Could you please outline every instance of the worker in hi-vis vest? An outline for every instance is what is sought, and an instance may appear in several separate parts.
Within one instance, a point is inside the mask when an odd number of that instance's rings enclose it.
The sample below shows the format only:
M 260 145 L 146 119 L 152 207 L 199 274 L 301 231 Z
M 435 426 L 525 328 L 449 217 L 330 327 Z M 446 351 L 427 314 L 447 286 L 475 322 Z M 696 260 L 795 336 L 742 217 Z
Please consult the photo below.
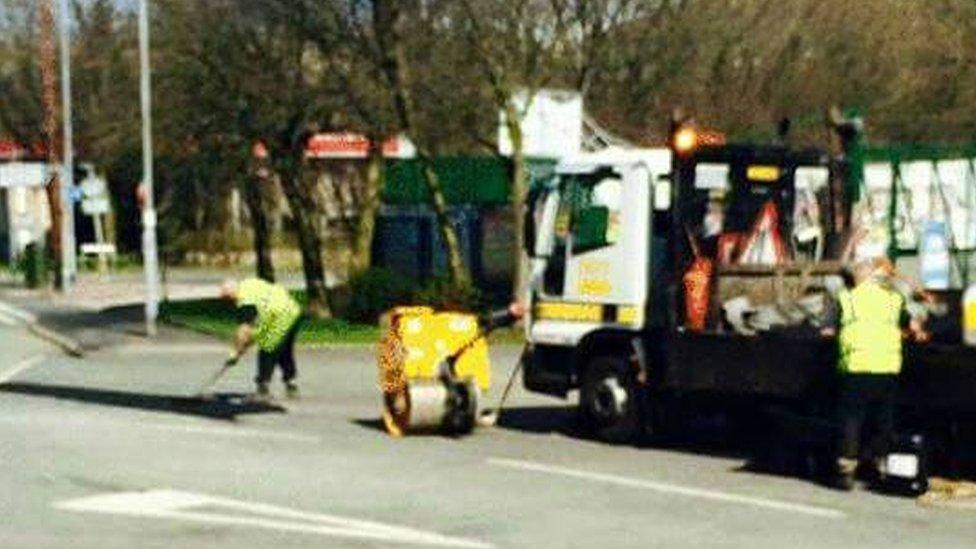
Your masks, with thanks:
M 917 339 L 922 340 L 927 337 L 919 321 L 910 319 L 906 309 L 906 299 L 892 284 L 894 270 L 888 258 L 876 258 L 856 264 L 853 269 L 853 287 L 840 291 L 834 304 L 829 310 L 824 335 L 837 335 L 840 379 L 837 407 L 837 487 L 848 490 L 853 487 L 855 474 L 861 457 L 867 457 L 873 469 L 866 471 L 868 477 L 879 478 L 884 475 L 883 464 L 893 437 L 898 379 L 903 363 L 903 328 L 908 327 Z
M 235 304 L 238 323 L 232 349 L 226 365 L 234 365 L 253 342 L 258 348 L 256 391 L 259 397 L 270 396 L 269 383 L 276 365 L 280 366 L 287 397 L 292 398 L 298 397 L 298 388 L 295 382 L 297 371 L 294 355 L 295 340 L 300 327 L 302 315 L 301 307 L 284 287 L 256 278 L 249 278 L 239 282 L 232 280 L 225 281 L 221 288 L 221 296 Z

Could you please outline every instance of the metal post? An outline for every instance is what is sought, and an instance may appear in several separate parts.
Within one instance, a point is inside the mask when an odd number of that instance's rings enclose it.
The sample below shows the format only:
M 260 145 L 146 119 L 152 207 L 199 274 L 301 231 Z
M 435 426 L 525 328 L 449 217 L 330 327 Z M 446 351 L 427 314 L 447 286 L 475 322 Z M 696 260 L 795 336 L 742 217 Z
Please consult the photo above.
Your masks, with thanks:
M 966 210 L 967 214 L 966 221 L 966 235 L 967 239 L 965 245 L 966 249 L 965 254 L 966 264 L 966 268 L 963 274 L 963 292 L 969 287 L 970 279 L 970 274 L 974 241 L 968 239 L 973 239 L 974 228 L 973 221 L 973 211 L 976 207 L 974 201 L 976 188 L 976 159 L 970 158 L 967 164 L 969 169 L 967 175 L 965 187 L 966 196 L 965 197 Z
M 66 292 L 70 290 L 77 271 L 77 260 L 74 227 L 74 209 L 70 194 L 74 188 L 74 165 L 71 82 L 70 30 L 68 0 L 60 0 L 59 9 L 59 17 L 61 85 L 63 117 L 63 156 L 60 201 L 62 215 L 61 232 L 61 270 L 62 290 Z
M 143 165 L 144 205 L 142 216 L 143 231 L 142 236 L 143 255 L 147 292 L 145 308 L 147 334 L 153 337 L 156 333 L 156 322 L 158 314 L 159 292 L 158 258 L 156 228 L 156 213 L 154 205 L 153 168 L 149 49 L 149 18 L 147 0 L 139 0 L 139 20 L 138 24 L 140 56 L 140 85 L 143 147 Z
M 104 220 L 104 216 L 101 214 L 96 214 L 90 217 L 92 217 L 95 235 L 95 240 L 98 245 L 102 246 L 106 244 L 105 240 L 103 224 Z M 104 250 L 100 250 L 97 256 L 98 271 L 100 275 L 104 275 L 108 272 L 107 255 Z
M 901 177 L 901 164 L 900 159 L 893 157 L 890 160 L 892 168 L 892 176 L 888 209 L 888 224 L 889 242 L 888 257 L 897 267 L 897 263 L 899 248 L 896 221 L 898 213 L 898 182 Z

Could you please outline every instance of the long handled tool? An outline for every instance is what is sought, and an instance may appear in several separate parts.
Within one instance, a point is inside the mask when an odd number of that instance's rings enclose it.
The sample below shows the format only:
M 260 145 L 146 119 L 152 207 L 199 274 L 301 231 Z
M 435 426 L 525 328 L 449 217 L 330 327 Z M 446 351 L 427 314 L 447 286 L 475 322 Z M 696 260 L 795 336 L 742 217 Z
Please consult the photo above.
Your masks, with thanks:
M 522 361 L 520 358 L 509 377 L 499 401 L 494 409 L 485 410 L 478 419 L 479 426 L 494 426 L 496 425 L 505 402 L 514 382 L 515 378 L 520 371 L 522 366 Z
M 234 366 L 234 364 L 224 364 L 221 368 L 208 378 L 205 384 L 201 386 L 201 387 L 197 394 L 198 398 L 206 398 L 211 395 L 214 387 L 224 374 Z

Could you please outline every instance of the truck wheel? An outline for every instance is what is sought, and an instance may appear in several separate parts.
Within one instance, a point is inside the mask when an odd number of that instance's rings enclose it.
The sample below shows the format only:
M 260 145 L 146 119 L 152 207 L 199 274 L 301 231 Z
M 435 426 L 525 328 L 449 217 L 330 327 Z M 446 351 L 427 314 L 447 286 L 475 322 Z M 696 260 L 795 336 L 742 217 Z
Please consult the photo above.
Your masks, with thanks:
M 581 388 L 579 406 L 584 425 L 600 439 L 608 442 L 619 443 L 634 441 L 640 432 L 640 420 L 637 383 L 633 372 L 626 362 L 618 357 L 602 356 L 591 360 L 586 367 Z

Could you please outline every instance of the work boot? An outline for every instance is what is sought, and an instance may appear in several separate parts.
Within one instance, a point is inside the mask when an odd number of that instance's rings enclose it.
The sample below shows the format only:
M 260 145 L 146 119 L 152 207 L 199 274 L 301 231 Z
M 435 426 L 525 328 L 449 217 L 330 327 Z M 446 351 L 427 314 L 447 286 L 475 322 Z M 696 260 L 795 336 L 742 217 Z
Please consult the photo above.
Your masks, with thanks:
M 298 385 L 292 382 L 285 382 L 285 387 L 286 397 L 290 399 L 298 399 L 300 395 Z
M 267 383 L 259 382 L 256 384 L 255 399 L 258 400 L 270 400 L 270 391 L 269 387 Z
M 857 460 L 845 458 L 841 458 L 837 460 L 836 469 L 832 485 L 834 488 L 845 491 L 852 491 L 855 485 L 855 473 L 857 469 Z

